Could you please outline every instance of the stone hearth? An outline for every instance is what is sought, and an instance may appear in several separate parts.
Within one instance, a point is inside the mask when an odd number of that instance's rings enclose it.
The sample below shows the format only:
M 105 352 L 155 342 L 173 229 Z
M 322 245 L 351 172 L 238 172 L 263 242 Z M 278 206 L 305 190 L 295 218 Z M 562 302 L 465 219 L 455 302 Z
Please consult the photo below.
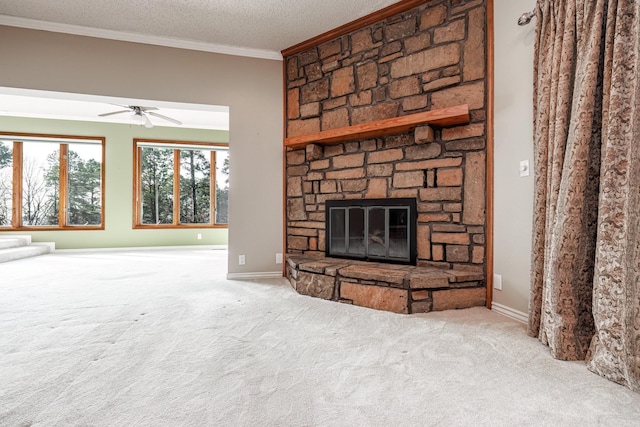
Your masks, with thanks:
M 446 270 L 437 268 L 377 263 L 303 255 L 288 255 L 287 260 L 287 277 L 294 289 L 301 294 L 375 309 L 407 314 L 484 306 L 486 301 L 486 292 L 483 273 L 452 269 Z

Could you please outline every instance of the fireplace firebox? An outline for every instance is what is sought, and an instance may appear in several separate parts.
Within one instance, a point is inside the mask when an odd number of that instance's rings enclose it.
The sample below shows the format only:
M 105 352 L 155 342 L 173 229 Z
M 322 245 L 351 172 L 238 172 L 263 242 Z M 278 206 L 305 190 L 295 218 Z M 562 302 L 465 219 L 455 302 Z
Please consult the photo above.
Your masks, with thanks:
M 407 198 L 395 199 L 326 200 L 326 256 L 335 257 L 416 265 L 416 200 Z

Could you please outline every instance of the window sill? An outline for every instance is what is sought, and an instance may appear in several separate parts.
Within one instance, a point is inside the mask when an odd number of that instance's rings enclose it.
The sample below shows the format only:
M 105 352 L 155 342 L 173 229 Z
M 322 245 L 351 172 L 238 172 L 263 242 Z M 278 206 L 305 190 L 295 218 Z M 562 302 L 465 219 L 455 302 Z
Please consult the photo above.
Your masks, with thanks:
M 0 232 L 20 232 L 27 231 L 31 232 L 42 231 L 100 231 L 106 228 L 103 226 L 67 226 L 63 227 L 49 226 L 26 226 L 17 228 L 7 227 L 0 227 Z
M 148 230 L 157 229 L 227 229 L 229 225 L 225 224 L 180 224 L 176 225 L 172 224 L 138 224 L 133 226 L 134 229 L 150 229 Z

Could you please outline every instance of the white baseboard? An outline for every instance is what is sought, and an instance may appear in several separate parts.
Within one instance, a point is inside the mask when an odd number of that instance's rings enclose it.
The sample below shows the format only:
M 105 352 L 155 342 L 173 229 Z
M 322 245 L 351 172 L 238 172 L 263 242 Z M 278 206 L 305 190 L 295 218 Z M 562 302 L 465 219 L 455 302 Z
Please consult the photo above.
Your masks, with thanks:
M 228 273 L 226 277 L 229 280 L 257 279 L 264 279 L 283 278 L 282 271 L 277 271 L 273 272 L 259 272 L 237 273 Z
M 493 302 L 491 306 L 493 311 L 523 323 L 528 323 L 528 314 L 511 308 L 497 303 Z
M 92 252 L 109 252 L 132 251 L 152 251 L 175 250 L 192 250 L 196 249 L 209 250 L 226 250 L 229 248 L 225 245 L 189 245 L 187 246 L 155 246 L 133 247 L 116 247 L 94 248 L 64 249 L 57 249 L 56 253 Z

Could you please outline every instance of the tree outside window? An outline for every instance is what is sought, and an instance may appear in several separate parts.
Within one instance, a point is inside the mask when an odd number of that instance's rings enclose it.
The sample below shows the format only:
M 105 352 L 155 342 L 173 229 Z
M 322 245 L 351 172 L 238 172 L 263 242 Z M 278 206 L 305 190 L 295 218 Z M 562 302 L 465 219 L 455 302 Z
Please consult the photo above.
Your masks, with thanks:
M 13 229 L 103 229 L 104 138 L 90 137 L 64 137 L 53 135 L 9 134 L 4 133 L 0 135 L 0 226 Z
M 142 155 L 141 180 L 141 198 L 142 220 L 143 224 L 173 224 L 173 150 L 169 149 L 161 149 L 149 147 L 144 147 L 141 151 Z
M 12 223 L 13 181 L 12 148 L 13 143 L 9 141 L 4 141 L 0 140 L 0 227 L 11 227 Z
M 175 141 L 160 141 L 134 140 L 136 163 L 135 192 L 136 196 L 135 215 L 135 226 L 139 228 L 150 227 L 168 228 L 173 227 L 225 227 L 228 221 L 228 160 L 226 144 L 190 143 Z M 212 194 L 211 188 L 217 190 Z
M 216 167 L 216 223 L 221 224 L 228 224 L 228 211 L 229 181 L 229 161 L 228 152 L 220 152 L 216 153 L 216 160 L 217 158 Z

